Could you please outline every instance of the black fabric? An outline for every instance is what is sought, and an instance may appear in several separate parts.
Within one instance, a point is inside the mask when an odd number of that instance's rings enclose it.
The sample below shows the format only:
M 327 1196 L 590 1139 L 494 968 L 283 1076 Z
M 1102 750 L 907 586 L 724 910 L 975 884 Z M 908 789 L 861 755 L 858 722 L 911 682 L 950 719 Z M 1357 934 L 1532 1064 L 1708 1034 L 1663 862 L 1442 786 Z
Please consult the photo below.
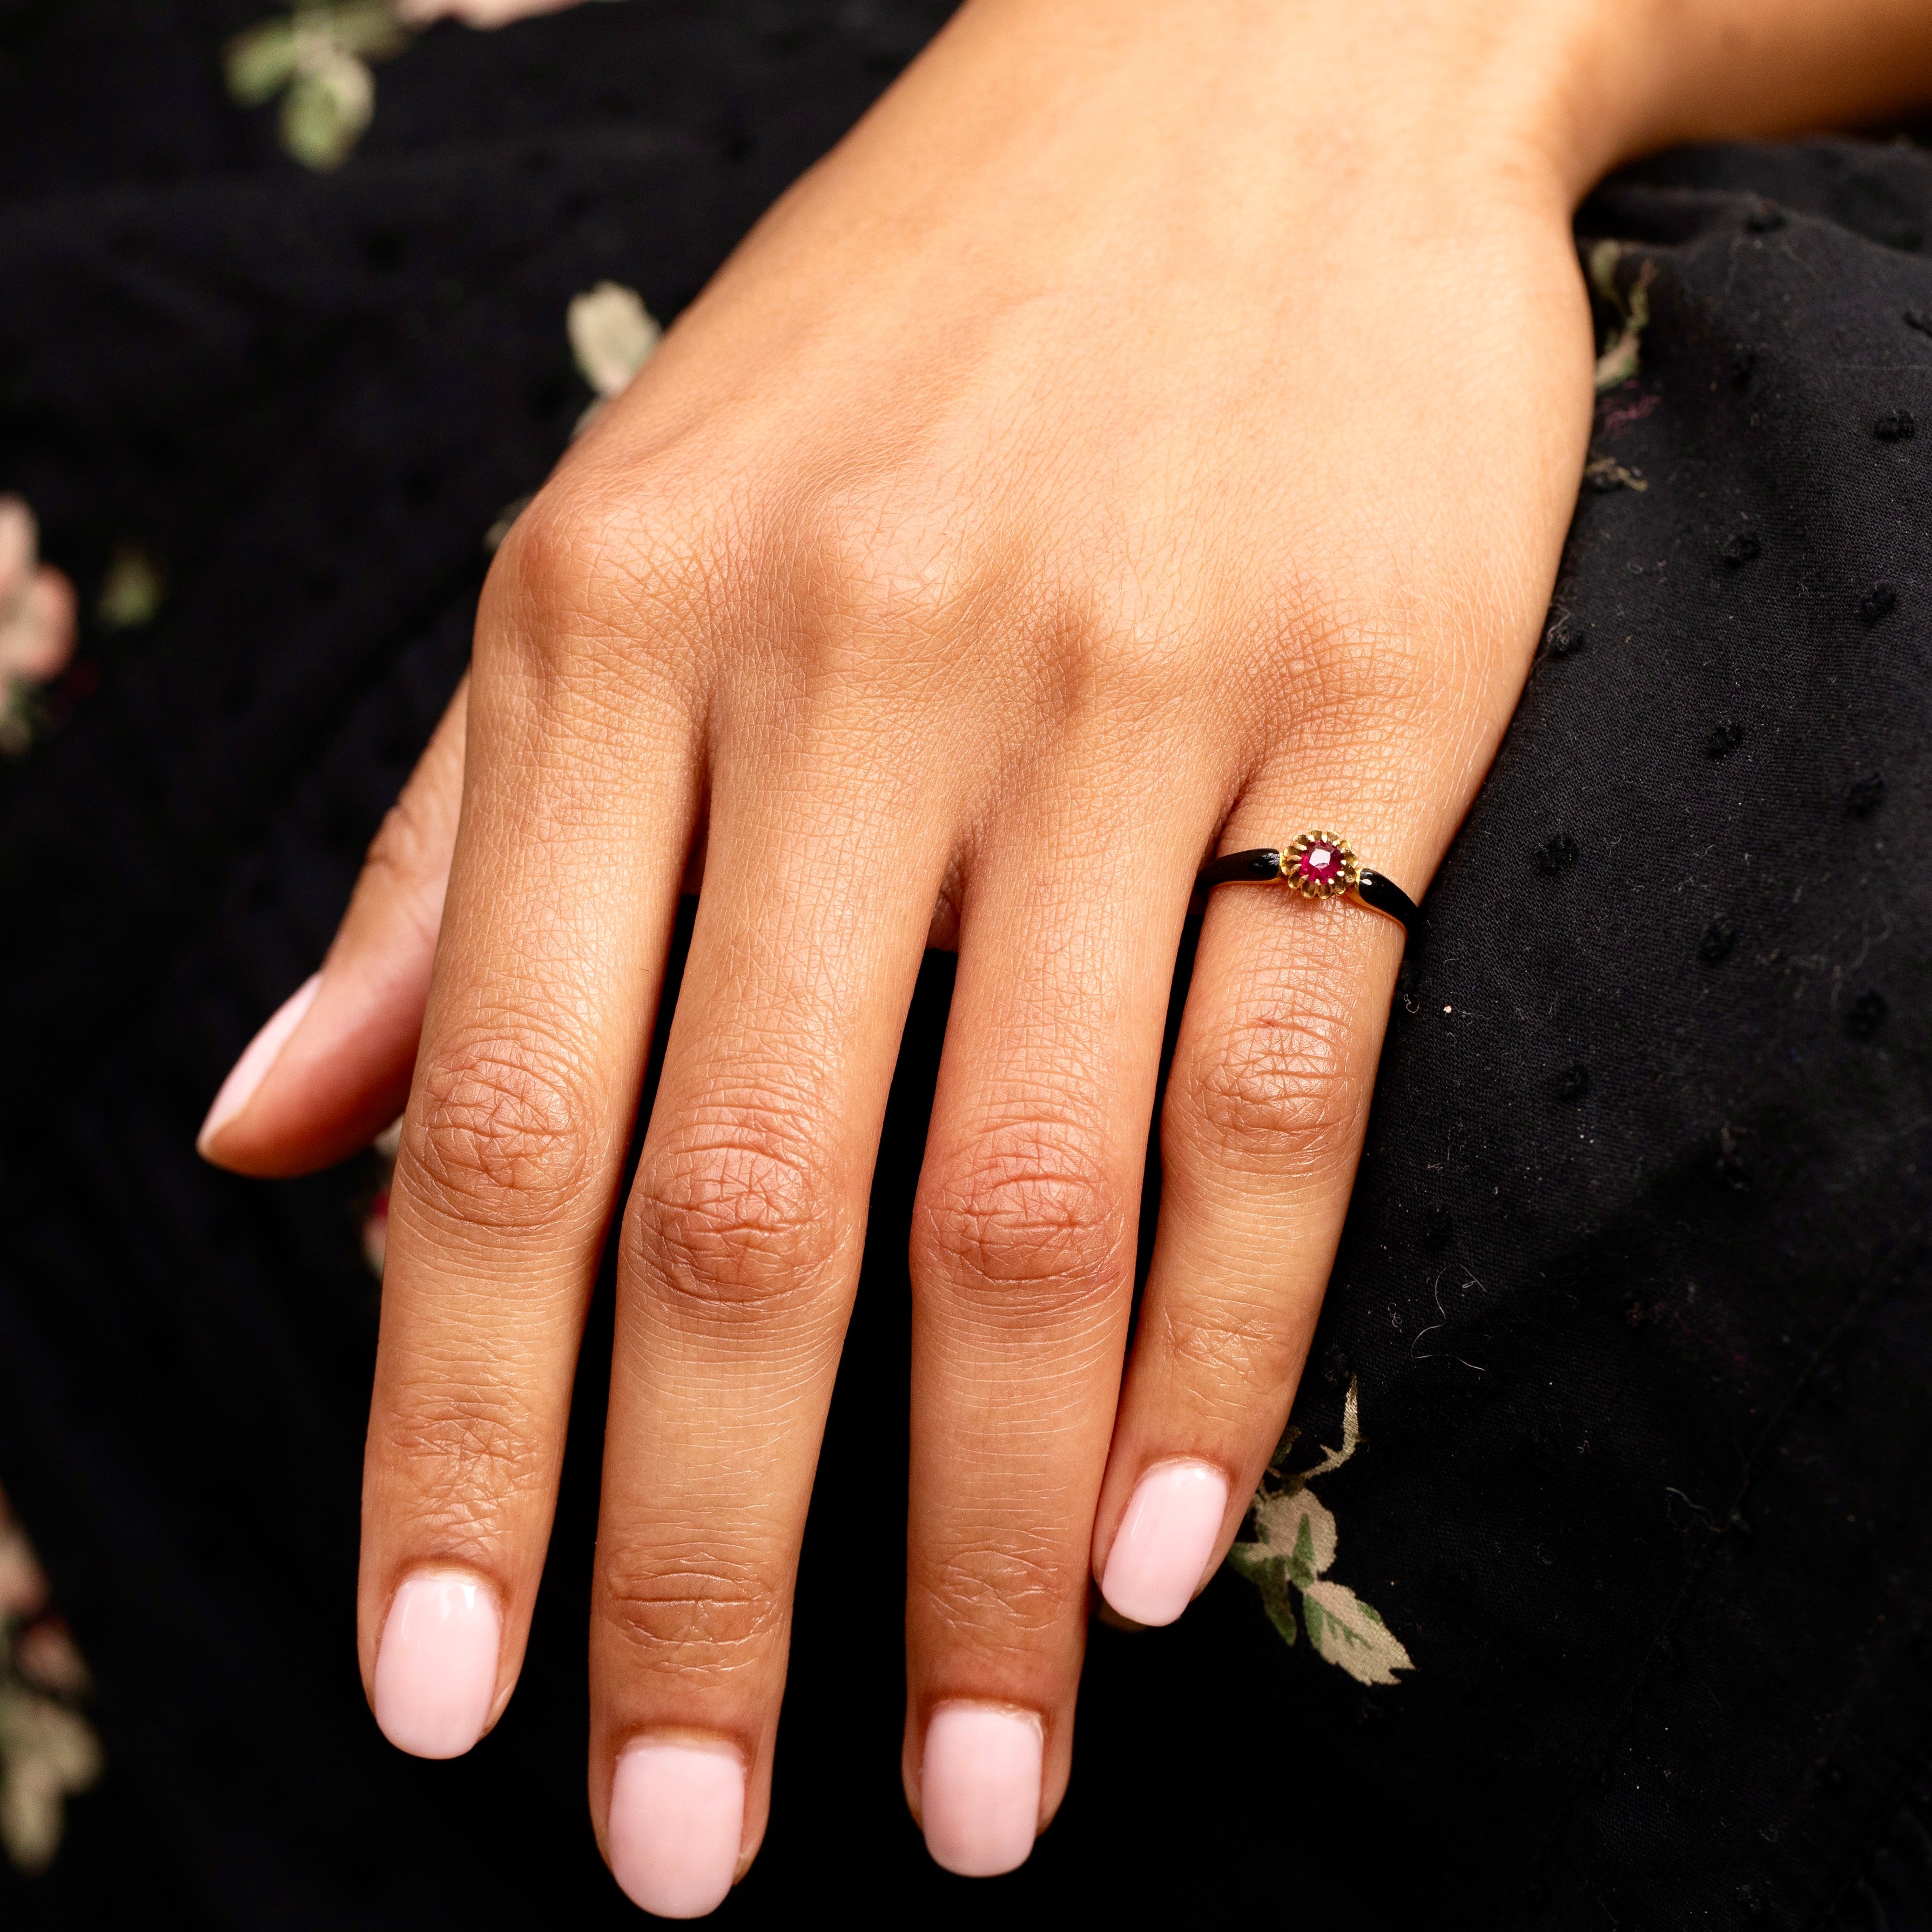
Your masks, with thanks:
M 1579 229 L 1625 242 L 1622 288 L 1654 264 L 1639 377 L 1605 399 L 1546 644 L 1497 765 L 1433 890 L 1396 1004 L 1360 1184 L 1296 1421 L 1332 1445 L 1353 1378 L 1364 1443 L 1319 1486 L 1340 1527 L 1334 1577 L 1373 1602 L 1414 1661 L 1399 1684 L 1366 1688 L 1274 1630 L 1250 1585 L 1228 1573 L 1171 1632 L 1094 1630 L 1068 1804 L 1021 1874 L 971 1886 L 930 1867 L 898 1799 L 908 1206 L 950 978 L 936 958 L 922 982 L 884 1141 L 866 1268 L 808 1534 L 770 1840 L 725 1921 L 874 1904 L 938 1922 L 1094 1916 L 1488 1926 L 1932 1926 L 1926 1383 L 1932 1357 L 1929 674 L 1925 467 L 1932 460 L 1932 158 L 1843 141 L 1666 156 L 1600 190 Z M 138 542 L 166 566 L 168 597 L 151 630 L 88 634 L 41 748 L 0 773 L 0 964 L 10 1099 L 0 1128 L 0 1478 L 36 1537 L 94 1669 L 112 1769 L 48 1880 L 0 1882 L 10 1926 L 148 1917 L 237 1928 L 626 1922 L 584 1820 L 583 1652 L 608 1300 L 586 1353 L 560 1522 L 524 1684 L 499 1730 L 466 1762 L 424 1766 L 383 1748 L 362 1706 L 352 1648 L 357 1485 L 377 1298 L 356 1243 L 368 1166 L 266 1186 L 202 1168 L 191 1135 L 233 1054 L 319 958 L 369 837 L 461 670 L 488 524 L 542 476 L 584 402 L 562 332 L 568 297 L 609 275 L 673 314 L 786 180 L 832 140 L 946 10 L 937 3 L 592 6 L 488 36 L 440 28 L 380 72 L 375 126 L 339 176 L 305 177 L 220 96 L 218 49 L 254 7 L 45 4 L 1 9 L 0 482 L 34 502 L 50 554 L 92 592 L 117 542 Z

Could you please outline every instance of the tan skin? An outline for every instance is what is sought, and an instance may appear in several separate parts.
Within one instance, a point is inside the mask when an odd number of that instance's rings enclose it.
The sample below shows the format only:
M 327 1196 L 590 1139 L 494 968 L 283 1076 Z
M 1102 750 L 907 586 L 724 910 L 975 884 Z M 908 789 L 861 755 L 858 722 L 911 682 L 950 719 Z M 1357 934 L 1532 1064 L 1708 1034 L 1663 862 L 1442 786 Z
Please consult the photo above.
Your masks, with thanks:
M 916 1814 L 928 1717 L 955 1699 L 1036 1713 L 1046 1739 L 1042 1826 L 1066 1790 L 1089 1591 L 1139 1475 L 1178 1457 L 1226 1472 L 1220 1560 L 1290 1408 L 1349 1196 L 1402 936 L 1370 911 L 1259 890 L 1220 892 L 1208 914 L 1161 1125 L 1166 1179 L 1144 1315 L 1127 1357 L 1138 1199 L 1165 1006 L 1193 874 L 1208 856 L 1330 824 L 1419 898 L 1492 757 L 1526 677 L 1573 507 L 1591 418 L 1593 341 L 1568 220 L 1578 196 L 1618 158 L 1674 139 L 1802 128 L 1932 95 L 1932 30 L 1919 0 L 971 0 L 932 49 L 754 232 L 517 524 L 488 583 L 467 695 L 383 831 L 304 1024 L 210 1156 L 244 1173 L 292 1173 L 340 1157 L 408 1105 L 394 1189 L 365 1484 L 360 1639 L 366 1681 L 398 1583 L 428 1564 L 480 1579 L 503 1606 L 497 1712 L 513 1690 L 545 1552 L 586 1298 L 614 1220 L 621 1268 L 591 1655 L 590 1807 L 601 1834 L 616 1752 L 657 1732 L 718 1741 L 748 1768 L 741 1870 L 764 1833 L 795 1562 L 854 1282 L 887 1083 L 922 950 L 957 944 L 959 974 L 916 1210 L 905 1781 Z M 628 1199 L 618 1192 L 680 888 L 706 879 L 661 1088 Z

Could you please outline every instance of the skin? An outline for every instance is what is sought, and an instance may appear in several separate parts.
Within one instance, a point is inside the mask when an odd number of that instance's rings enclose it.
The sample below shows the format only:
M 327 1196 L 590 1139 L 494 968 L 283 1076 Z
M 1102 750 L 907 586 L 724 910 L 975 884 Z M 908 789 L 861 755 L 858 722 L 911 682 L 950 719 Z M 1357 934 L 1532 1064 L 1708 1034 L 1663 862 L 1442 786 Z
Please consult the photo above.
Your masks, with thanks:
M 849 138 L 774 208 L 515 525 L 483 596 L 472 676 L 378 841 L 310 1012 L 254 1099 L 206 1150 L 242 1172 L 286 1174 L 342 1157 L 403 1110 L 365 1484 L 359 1639 L 365 1684 L 398 1583 L 431 1565 L 482 1579 L 504 1606 L 497 1712 L 514 1688 L 549 1531 L 578 1338 L 599 1256 L 614 1225 L 621 1267 L 591 1654 L 590 1808 L 601 1834 L 617 1750 L 653 1732 L 722 1740 L 749 1768 L 743 1863 L 764 1833 L 796 1557 L 854 1281 L 886 1091 L 922 949 L 957 945 L 958 983 L 916 1210 L 905 1781 L 914 1813 L 927 1718 L 956 1697 L 1037 1713 L 1047 1745 L 1042 1827 L 1065 1792 L 1089 1591 L 1140 1474 L 1184 1457 L 1228 1475 L 1218 1564 L 1289 1411 L 1348 1198 L 1401 944 L 1400 928 L 1357 907 L 1231 888 L 1210 908 L 1161 1123 L 1166 1181 L 1143 1319 L 1127 1352 L 1138 1200 L 1164 1012 L 1192 880 L 1208 856 L 1329 825 L 1419 898 L 1496 752 L 1538 638 L 1586 450 L 1594 344 L 1568 221 L 1576 198 L 1618 158 L 1674 139 L 1797 128 L 1932 94 L 1932 28 L 1898 0 L 1605 5 L 1587 0 L 974 0 Z M 679 891 L 707 879 L 660 1090 L 628 1198 L 619 1192 Z

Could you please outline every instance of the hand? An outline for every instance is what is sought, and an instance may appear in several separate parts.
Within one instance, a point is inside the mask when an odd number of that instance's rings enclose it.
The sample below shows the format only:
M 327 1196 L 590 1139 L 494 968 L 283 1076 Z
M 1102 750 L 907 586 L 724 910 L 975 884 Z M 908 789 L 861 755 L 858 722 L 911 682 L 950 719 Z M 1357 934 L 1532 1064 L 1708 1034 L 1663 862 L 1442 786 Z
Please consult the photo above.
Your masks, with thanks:
M 618 1306 L 592 1643 L 591 1807 L 602 1846 L 630 1896 L 659 1912 L 708 1910 L 754 1853 L 764 1828 L 795 1560 L 853 1285 L 887 1084 L 922 949 L 957 944 L 958 978 L 916 1211 L 905 1788 L 941 1864 L 986 1873 L 1019 1863 L 1066 1789 L 1090 1572 L 1126 1616 L 1171 1620 L 1223 1556 L 1289 1409 L 1346 1207 L 1402 934 L 1371 911 L 1258 887 L 1218 892 L 1208 914 L 1162 1123 L 1166 1183 L 1143 1316 L 1122 1384 L 1143 1159 L 1170 982 L 1195 872 L 1208 856 L 1330 826 L 1419 898 L 1511 714 L 1547 602 L 1588 436 L 1592 341 L 1568 214 L 1597 156 L 1568 146 L 1556 106 L 1580 62 L 1581 8 L 1385 0 L 1294 7 L 1255 0 L 974 0 L 871 116 L 770 214 L 512 530 L 482 600 L 472 678 L 384 832 L 325 968 L 252 1046 L 211 1116 L 204 1150 L 244 1172 L 294 1172 L 348 1153 L 409 1102 L 394 1186 L 365 1487 L 360 1644 L 365 1684 L 389 1736 L 429 1756 L 466 1750 L 511 1696 L 544 1557 L 580 1328 L 608 1227 L 622 1204 Z M 628 1202 L 616 1198 L 680 891 L 701 872 L 703 898 L 660 1088 Z

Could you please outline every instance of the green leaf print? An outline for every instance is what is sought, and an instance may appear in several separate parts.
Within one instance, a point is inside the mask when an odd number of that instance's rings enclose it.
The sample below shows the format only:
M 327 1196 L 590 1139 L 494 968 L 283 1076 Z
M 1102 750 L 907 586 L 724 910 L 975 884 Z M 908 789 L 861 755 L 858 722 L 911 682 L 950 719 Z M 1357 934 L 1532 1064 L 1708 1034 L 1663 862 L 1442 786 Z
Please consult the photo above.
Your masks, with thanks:
M 1322 1580 L 1336 1557 L 1338 1533 L 1335 1516 L 1308 1487 L 1312 1479 L 1342 1467 L 1360 1448 L 1358 1386 L 1352 1378 L 1346 1400 L 1342 1448 L 1325 1450 L 1314 1467 L 1298 1473 L 1282 1466 L 1300 1432 L 1291 1428 L 1251 1507 L 1254 1540 L 1237 1543 L 1228 1553 L 1231 1568 L 1258 1587 L 1266 1613 L 1286 1642 L 1294 1644 L 1304 1623 L 1314 1651 L 1365 1684 L 1388 1685 L 1399 1682 L 1396 1672 L 1414 1667 L 1406 1648 L 1388 1630 L 1380 1614 L 1345 1586 Z M 1293 1599 L 1298 1590 L 1302 1598 L 1298 1622 Z
M 1405 1647 L 1389 1632 L 1380 1616 L 1343 1585 L 1318 1581 L 1303 1591 L 1303 1612 L 1312 1643 L 1320 1654 L 1366 1684 L 1392 1684 L 1397 1682 L 1394 1672 L 1414 1667 Z
M 1273 1624 L 1286 1642 L 1292 1646 L 1298 1641 L 1298 1630 L 1292 1591 L 1284 1584 L 1276 1589 L 1263 1591 L 1263 1604 Z

